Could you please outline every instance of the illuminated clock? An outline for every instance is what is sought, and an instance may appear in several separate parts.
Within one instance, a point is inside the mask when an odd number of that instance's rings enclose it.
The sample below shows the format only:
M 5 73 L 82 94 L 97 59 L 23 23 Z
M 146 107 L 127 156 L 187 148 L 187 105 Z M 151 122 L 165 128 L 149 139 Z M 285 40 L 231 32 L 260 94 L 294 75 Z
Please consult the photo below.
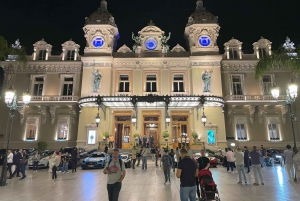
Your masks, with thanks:
M 92 43 L 95 48 L 102 48 L 105 43 L 105 39 L 104 41 L 103 37 L 99 36 L 97 36 L 93 38 Z
M 154 50 L 157 46 L 157 41 L 153 38 L 148 38 L 145 43 L 146 48 L 149 50 Z
M 208 47 L 211 43 L 211 38 L 209 36 L 203 35 L 199 37 L 198 42 L 200 46 L 204 47 Z

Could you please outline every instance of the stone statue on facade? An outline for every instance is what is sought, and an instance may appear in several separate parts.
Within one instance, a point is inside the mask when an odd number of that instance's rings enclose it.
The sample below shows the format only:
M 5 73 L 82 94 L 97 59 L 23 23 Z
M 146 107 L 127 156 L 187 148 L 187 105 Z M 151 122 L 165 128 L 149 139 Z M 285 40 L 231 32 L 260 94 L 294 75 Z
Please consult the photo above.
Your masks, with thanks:
M 98 70 L 95 71 L 93 67 L 92 71 L 93 79 L 93 93 L 97 93 L 99 88 L 102 76 L 101 75 Z
M 189 17 L 188 20 L 187 26 L 191 25 L 195 22 L 194 21 L 193 17 Z
M 141 40 L 140 36 L 134 36 L 134 34 L 132 31 L 132 38 L 135 42 L 135 44 L 133 46 L 133 51 L 135 52 L 136 49 L 140 46 L 141 46 Z
M 169 50 L 169 45 L 167 43 L 170 38 L 171 34 L 171 33 L 170 31 L 168 36 L 162 36 L 161 43 L 162 47 L 166 49 L 167 50 Z
M 12 48 L 17 49 L 21 49 L 22 47 L 20 44 L 20 42 L 18 38 L 15 42 L 15 44 L 12 44 Z
M 211 84 L 211 79 L 213 72 L 213 70 L 207 71 L 209 70 L 205 70 L 202 75 L 202 79 L 204 84 L 204 87 L 203 92 L 211 92 L 210 88 Z
M 290 52 L 295 50 L 297 48 L 294 47 L 294 43 L 291 41 L 289 37 L 286 37 L 285 44 L 284 42 L 283 46 L 286 50 Z
M 109 24 L 113 26 L 117 26 L 116 25 L 114 17 L 110 17 L 109 20 Z

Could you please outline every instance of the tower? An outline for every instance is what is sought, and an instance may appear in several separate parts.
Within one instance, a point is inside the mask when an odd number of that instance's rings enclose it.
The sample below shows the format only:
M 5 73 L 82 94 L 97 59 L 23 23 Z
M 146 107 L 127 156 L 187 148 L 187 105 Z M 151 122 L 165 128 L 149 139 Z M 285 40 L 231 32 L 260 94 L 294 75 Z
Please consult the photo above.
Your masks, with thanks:
M 217 22 L 218 22 L 218 17 L 214 15 L 208 11 L 206 9 L 203 5 L 203 0 L 198 0 L 196 3 L 196 9 L 194 13 L 192 13 L 188 19 L 188 22 L 186 26 L 184 35 L 187 41 L 187 45 L 192 55 L 200 55 L 215 54 L 219 54 L 219 49 L 217 45 L 217 38 L 219 34 L 220 27 Z

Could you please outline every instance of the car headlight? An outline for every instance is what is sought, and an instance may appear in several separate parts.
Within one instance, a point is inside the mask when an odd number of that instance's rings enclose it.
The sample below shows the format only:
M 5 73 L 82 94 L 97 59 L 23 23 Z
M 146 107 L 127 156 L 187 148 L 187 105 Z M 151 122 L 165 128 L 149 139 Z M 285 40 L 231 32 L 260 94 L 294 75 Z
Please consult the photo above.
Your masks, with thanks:
M 82 163 L 86 163 L 85 159 L 84 161 L 83 159 Z
M 281 158 L 283 157 L 279 155 L 275 155 L 276 158 Z

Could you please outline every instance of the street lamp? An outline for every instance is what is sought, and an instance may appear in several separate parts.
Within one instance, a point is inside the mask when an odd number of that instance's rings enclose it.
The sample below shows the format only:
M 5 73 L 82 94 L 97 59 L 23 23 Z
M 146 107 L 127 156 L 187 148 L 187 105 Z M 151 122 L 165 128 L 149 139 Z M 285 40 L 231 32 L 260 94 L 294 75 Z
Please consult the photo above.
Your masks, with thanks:
M 98 112 L 96 118 L 95 116 L 95 121 L 97 126 L 97 128 L 99 124 L 101 119 L 99 113 L 99 106 L 98 108 Z
M 201 119 L 204 126 L 205 126 L 205 125 L 207 121 L 207 119 L 204 113 L 204 106 L 203 108 L 203 112 L 202 119 Z
M 291 123 L 293 139 L 294 147 L 294 151 L 297 152 L 296 141 L 294 127 L 295 115 L 291 108 L 291 105 L 295 102 L 297 95 L 297 89 L 298 87 L 296 83 L 292 81 L 291 81 L 289 85 L 288 86 L 288 90 L 287 88 L 286 93 L 287 97 L 285 103 L 288 106 L 289 110 Z M 273 97 L 276 98 L 273 94 L 279 94 L 279 93 L 279 89 L 272 89 L 271 94 L 272 92 Z M 294 181 L 297 182 L 296 172 L 295 171 L 295 176 Z M 279 95 L 276 97 L 278 98 Z
M 271 89 L 271 93 L 273 97 L 273 98 L 277 100 L 279 96 L 279 91 L 280 93 L 279 88 L 280 87 L 274 87 Z
M 17 96 L 15 95 L 15 91 L 11 88 L 5 92 L 5 102 L 10 111 L 9 116 L 9 121 L 8 125 L 9 125 L 7 132 L 6 152 L 2 169 L 1 175 L 0 186 L 6 186 L 7 184 L 7 154 L 8 152 L 11 135 L 12 129 L 13 119 L 15 111 L 17 111 L 26 106 L 30 101 L 31 97 L 29 93 L 24 93 L 23 96 L 23 101 L 25 105 L 23 106 L 18 106 Z
M 169 115 L 167 113 L 166 116 L 166 122 L 169 126 L 170 120 L 171 120 Z

